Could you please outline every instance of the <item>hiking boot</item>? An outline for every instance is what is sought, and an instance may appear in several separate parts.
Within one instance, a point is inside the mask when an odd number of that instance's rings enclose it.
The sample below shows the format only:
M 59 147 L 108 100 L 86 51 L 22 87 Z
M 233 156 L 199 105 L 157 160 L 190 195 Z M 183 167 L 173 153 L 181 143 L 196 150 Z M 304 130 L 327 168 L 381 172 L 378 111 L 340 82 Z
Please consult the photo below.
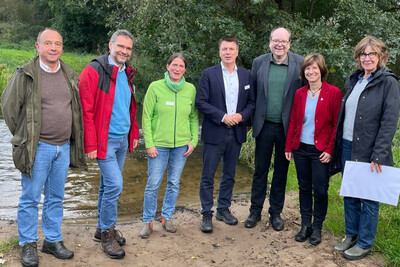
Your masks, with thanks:
M 119 230 L 115 229 L 116 233 L 116 238 L 119 245 L 121 246 L 126 244 L 126 240 L 123 236 L 121 232 Z M 93 240 L 96 242 L 101 242 L 101 230 L 100 228 L 96 228 L 96 231 L 95 231 Z
M 121 248 L 116 239 L 116 233 L 115 228 L 114 226 L 106 230 L 101 233 L 101 247 L 102 249 L 109 258 L 114 259 L 119 259 L 124 257 L 125 255 L 125 251 Z
M 212 214 L 204 214 L 202 218 L 201 231 L 205 233 L 211 233 L 213 231 L 212 218 Z
M 261 214 L 250 213 L 250 214 L 245 222 L 245 227 L 248 228 L 252 228 L 256 226 L 257 222 L 259 222 L 261 219 Z
M 225 209 L 221 211 L 217 211 L 216 215 L 216 219 L 224 222 L 229 225 L 236 225 L 238 222 L 237 218 L 233 216 L 229 209 Z
M 334 250 L 341 252 L 345 251 L 352 247 L 356 244 L 358 237 L 357 235 L 353 237 L 350 237 L 346 236 L 345 239 L 341 240 L 343 241 L 339 243 L 334 246 Z
M 29 243 L 25 243 L 23 247 L 22 246 L 21 260 L 22 266 L 27 267 L 37 267 L 39 263 L 39 261 L 37 253 L 37 243 L 35 242 L 31 242 Z
M 364 249 L 360 247 L 357 244 L 349 249 L 345 251 L 344 251 L 343 255 L 346 259 L 353 260 L 358 260 L 363 258 L 367 255 L 370 254 L 371 250 L 370 248 Z
M 69 259 L 73 258 L 74 254 L 72 251 L 65 247 L 65 246 L 63 243 L 63 241 L 51 242 L 44 240 L 43 245 L 41 251 L 44 253 L 51 254 L 55 256 L 56 258 L 61 259 Z
M 151 222 L 149 223 L 144 223 L 144 226 L 142 230 L 139 235 L 142 238 L 148 238 L 150 235 L 153 227 L 153 223 Z
M 171 219 L 168 219 L 170 220 L 164 218 L 163 216 L 162 219 L 162 224 L 164 228 L 167 232 L 174 233 L 175 233 L 177 229 L 174 225 Z

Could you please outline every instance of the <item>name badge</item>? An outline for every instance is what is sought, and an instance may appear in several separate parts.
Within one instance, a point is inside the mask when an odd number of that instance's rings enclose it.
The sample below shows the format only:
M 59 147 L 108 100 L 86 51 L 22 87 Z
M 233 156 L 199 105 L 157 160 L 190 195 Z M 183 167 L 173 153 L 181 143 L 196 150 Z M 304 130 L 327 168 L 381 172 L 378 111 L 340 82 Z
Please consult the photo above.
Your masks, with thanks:
M 166 105 L 169 106 L 174 106 L 174 102 L 166 101 Z
M 243 88 L 246 90 L 250 89 L 250 85 L 247 85 Z

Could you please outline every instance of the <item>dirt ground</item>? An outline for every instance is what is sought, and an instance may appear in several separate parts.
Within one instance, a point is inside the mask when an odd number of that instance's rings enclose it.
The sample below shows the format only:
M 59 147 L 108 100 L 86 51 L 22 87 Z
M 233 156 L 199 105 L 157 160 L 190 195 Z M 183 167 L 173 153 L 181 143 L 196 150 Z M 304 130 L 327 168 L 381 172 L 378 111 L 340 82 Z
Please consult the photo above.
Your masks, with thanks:
M 288 194 L 282 217 L 285 222 L 285 230 L 278 232 L 274 231 L 268 224 L 267 201 L 262 214 L 262 221 L 254 228 L 248 229 L 243 226 L 247 217 L 250 203 L 246 196 L 237 196 L 232 206 L 232 211 L 239 220 L 239 224 L 235 226 L 230 226 L 213 218 L 214 231 L 210 234 L 204 234 L 199 230 L 201 218 L 198 206 L 190 208 L 178 208 L 174 216 L 174 222 L 179 227 L 176 233 L 166 233 L 159 221 L 155 221 L 152 235 L 147 239 L 142 239 L 138 237 L 142 224 L 139 218 L 125 222 L 118 222 L 117 227 L 127 239 L 127 244 L 123 247 L 127 255 L 123 259 L 115 260 L 108 258 L 100 248 L 100 244 L 92 240 L 96 225 L 78 224 L 66 221 L 62 227 L 65 245 L 74 251 L 75 255 L 72 260 L 59 260 L 50 255 L 38 251 L 40 266 L 45 267 L 66 266 L 194 266 L 300 266 L 315 267 L 319 266 L 330 267 L 338 266 L 355 267 L 363 267 L 382 266 L 385 262 L 382 255 L 376 251 L 371 255 L 359 261 L 348 261 L 339 254 L 333 251 L 333 245 L 341 239 L 328 233 L 323 230 L 322 236 L 323 240 L 319 246 L 312 246 L 307 241 L 303 243 L 296 242 L 294 238 L 300 227 L 300 220 L 298 202 L 296 193 Z M 0 242 L 18 234 L 16 222 L 0 221 Z M 21 248 L 0 256 L 6 262 L 6 266 L 20 266 L 20 256 Z M 42 247 L 43 237 L 41 229 L 39 229 L 38 249 Z

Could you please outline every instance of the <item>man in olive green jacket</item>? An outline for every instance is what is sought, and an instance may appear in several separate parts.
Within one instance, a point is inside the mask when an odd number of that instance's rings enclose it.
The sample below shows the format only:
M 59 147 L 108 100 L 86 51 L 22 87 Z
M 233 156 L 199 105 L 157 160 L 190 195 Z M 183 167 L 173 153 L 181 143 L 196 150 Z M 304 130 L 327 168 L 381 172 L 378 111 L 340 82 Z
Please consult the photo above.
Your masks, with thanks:
M 63 217 L 63 204 L 65 184 L 69 166 L 81 169 L 87 169 L 84 155 L 83 138 L 83 122 L 78 87 L 78 74 L 65 63 L 60 60 L 62 52 L 62 37 L 55 29 L 46 29 L 39 33 L 36 47 L 38 54 L 26 64 L 16 70 L 9 81 L 1 97 L 3 117 L 12 135 L 13 157 L 15 167 L 21 171 L 21 180 L 22 192 L 19 201 L 17 218 L 19 237 L 19 244 L 23 247 L 21 261 L 23 266 L 38 266 L 37 246 L 38 210 L 42 189 L 44 194 L 42 226 L 45 238 L 41 252 L 52 254 L 57 258 L 64 259 L 70 259 L 75 254 L 64 246 L 60 228 Z

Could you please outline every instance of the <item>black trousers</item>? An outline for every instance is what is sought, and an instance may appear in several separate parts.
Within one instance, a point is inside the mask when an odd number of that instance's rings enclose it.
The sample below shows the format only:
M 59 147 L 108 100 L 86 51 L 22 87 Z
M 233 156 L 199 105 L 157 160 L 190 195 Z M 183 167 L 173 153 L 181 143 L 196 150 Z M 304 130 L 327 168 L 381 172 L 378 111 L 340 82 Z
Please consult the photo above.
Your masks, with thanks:
M 283 124 L 277 123 L 273 123 L 265 121 L 263 127 L 256 139 L 255 158 L 255 171 L 253 177 L 250 213 L 261 214 L 266 195 L 267 187 L 268 174 L 271 162 L 274 147 L 275 148 L 274 167 L 269 200 L 269 212 L 271 216 L 278 215 L 282 212 L 285 198 L 285 192 L 289 162 L 285 157 L 284 151 L 286 138 L 284 132 Z
M 298 149 L 293 151 L 299 187 L 300 212 L 301 216 L 302 226 L 312 226 L 313 229 L 321 229 L 326 216 L 328 204 L 328 197 L 329 177 L 328 173 L 329 169 L 329 164 L 320 162 L 319 156 L 322 154 L 315 146 L 301 143 Z M 312 223 L 312 217 L 314 218 Z

